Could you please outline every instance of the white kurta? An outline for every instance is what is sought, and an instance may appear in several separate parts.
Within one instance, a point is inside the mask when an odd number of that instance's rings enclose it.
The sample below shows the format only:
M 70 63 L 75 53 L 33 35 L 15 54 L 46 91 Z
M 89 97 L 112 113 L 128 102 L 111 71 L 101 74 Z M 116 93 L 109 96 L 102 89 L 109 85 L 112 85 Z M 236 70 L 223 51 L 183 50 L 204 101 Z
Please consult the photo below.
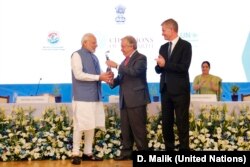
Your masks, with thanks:
M 84 130 L 88 130 L 93 129 L 97 127 L 101 128 L 105 128 L 105 116 L 103 102 L 90 102 L 76 101 L 72 100 L 73 119 L 73 123 L 74 127 L 81 131 Z M 99 75 L 95 75 L 82 72 L 82 64 L 80 56 L 76 51 L 72 56 L 71 61 L 71 65 L 73 73 L 76 79 L 82 81 L 98 81 L 99 79 Z
M 73 123 L 76 128 L 81 131 L 84 130 L 88 130 L 93 129 L 98 127 L 100 128 L 104 128 L 105 126 L 105 116 L 103 104 L 102 102 L 88 102 L 74 101 L 72 102 L 73 118 Z

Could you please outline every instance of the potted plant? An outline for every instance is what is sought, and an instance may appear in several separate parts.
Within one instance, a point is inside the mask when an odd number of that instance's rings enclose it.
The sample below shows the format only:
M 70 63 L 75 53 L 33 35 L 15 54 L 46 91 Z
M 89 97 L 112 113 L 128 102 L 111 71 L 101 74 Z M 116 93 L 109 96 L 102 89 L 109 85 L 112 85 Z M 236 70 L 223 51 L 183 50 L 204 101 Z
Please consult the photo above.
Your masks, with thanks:
M 238 101 L 238 96 L 239 86 L 235 85 L 232 85 L 231 87 L 232 97 L 231 95 L 232 101 Z
M 61 98 L 60 89 L 58 85 L 54 85 L 53 90 L 53 94 L 55 98 L 55 102 L 58 103 L 62 102 L 61 101 Z

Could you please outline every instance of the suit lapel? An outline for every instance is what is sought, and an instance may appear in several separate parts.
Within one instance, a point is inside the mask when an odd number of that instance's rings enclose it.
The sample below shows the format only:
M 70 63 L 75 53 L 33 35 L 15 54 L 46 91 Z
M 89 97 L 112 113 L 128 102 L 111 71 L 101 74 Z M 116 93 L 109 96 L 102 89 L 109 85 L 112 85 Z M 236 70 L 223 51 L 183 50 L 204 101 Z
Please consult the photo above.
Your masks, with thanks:
M 171 57 L 174 56 L 174 55 L 176 52 L 177 49 L 178 51 L 181 46 L 182 40 L 180 37 L 172 51 L 171 56 Z M 170 59 L 171 59 L 171 58 L 170 57 Z
M 130 66 L 132 62 L 134 62 L 135 61 L 138 54 L 138 51 L 135 51 L 133 55 L 131 57 L 127 65 L 128 66 Z

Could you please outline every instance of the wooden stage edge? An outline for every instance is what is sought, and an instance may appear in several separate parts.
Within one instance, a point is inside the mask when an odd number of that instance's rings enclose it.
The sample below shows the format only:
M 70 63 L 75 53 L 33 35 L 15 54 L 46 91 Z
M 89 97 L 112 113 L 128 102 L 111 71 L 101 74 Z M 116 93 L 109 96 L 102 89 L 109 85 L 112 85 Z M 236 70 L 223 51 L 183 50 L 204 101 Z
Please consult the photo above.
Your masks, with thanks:
M 65 160 L 41 160 L 23 161 L 16 161 L 0 162 L 0 167 L 73 167 L 71 166 L 80 167 L 131 167 L 133 166 L 132 162 L 133 164 L 132 160 L 120 161 L 109 160 L 99 161 L 82 161 L 80 165 L 73 165 L 69 159 Z

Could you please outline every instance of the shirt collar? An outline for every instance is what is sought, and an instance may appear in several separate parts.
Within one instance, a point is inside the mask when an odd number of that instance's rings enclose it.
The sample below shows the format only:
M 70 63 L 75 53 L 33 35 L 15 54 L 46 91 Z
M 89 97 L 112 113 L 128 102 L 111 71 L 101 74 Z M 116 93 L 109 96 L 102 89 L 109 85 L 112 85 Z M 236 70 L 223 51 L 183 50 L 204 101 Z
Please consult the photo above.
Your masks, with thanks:
M 172 46 L 171 49 L 172 47 L 172 51 L 179 39 L 179 36 L 176 37 L 176 38 L 171 41 L 168 42 L 172 42 Z
M 131 56 L 138 50 L 135 50 L 130 54 L 129 58 L 133 57 Z

